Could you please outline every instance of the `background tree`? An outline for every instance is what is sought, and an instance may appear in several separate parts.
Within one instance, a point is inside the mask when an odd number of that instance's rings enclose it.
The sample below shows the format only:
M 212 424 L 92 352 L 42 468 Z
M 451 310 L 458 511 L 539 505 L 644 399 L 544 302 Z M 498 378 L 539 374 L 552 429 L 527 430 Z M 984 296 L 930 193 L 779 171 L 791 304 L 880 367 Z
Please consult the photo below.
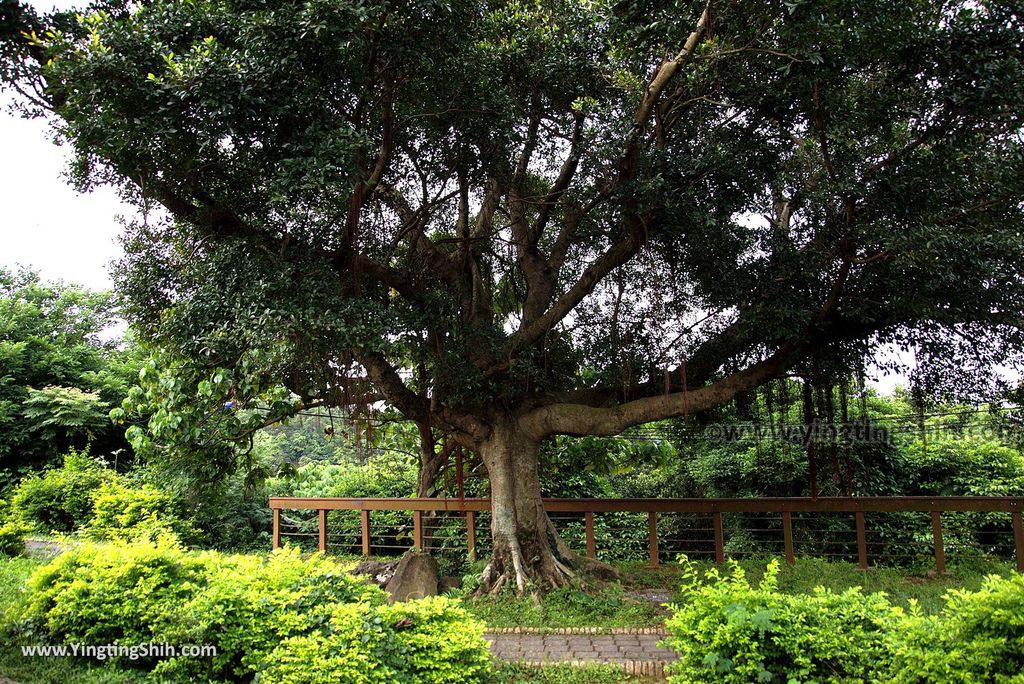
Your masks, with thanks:
M 979 348 L 987 365 L 1018 349 L 1022 288 L 1021 202 L 1022 26 L 1016 2 L 707 2 L 281 2 L 100 2 L 89 15 L 38 17 L 19 3 L 5 0 L 6 74 L 78 153 L 73 175 L 80 187 L 113 182 L 148 215 L 129 231 L 119 285 L 142 337 L 162 350 L 135 401 L 154 410 L 149 433 L 133 432 L 137 446 L 180 458 L 202 476 L 231 470 L 239 453 L 225 444 L 304 405 L 363 405 L 371 395 L 480 453 L 489 472 L 494 552 L 483 586 L 561 585 L 579 561 L 560 540 L 541 506 L 537 451 L 550 435 L 610 435 L 644 422 L 709 410 L 794 368 L 847 364 L 882 342 L 936 344 L 963 335 L 995 342 Z
M 110 333 L 117 320 L 110 292 L 92 292 L 73 285 L 43 282 L 34 271 L 0 269 L 0 463 L 6 480 L 13 477 L 13 471 L 51 464 L 69 448 L 82 448 L 91 443 L 96 453 L 112 457 L 117 450 L 128 450 L 122 430 L 115 428 L 108 415 L 111 407 L 119 405 L 136 379 L 141 352 L 129 339 L 123 343 Z

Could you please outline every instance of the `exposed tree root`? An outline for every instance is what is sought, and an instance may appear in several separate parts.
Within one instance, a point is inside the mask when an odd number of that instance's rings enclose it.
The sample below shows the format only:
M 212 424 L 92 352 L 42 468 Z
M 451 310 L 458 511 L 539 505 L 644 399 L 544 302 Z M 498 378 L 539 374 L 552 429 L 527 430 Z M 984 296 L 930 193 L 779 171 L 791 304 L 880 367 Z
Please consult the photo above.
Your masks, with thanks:
M 569 549 L 555 531 L 549 520 L 545 520 L 549 532 L 534 544 L 536 553 L 529 559 L 524 555 L 520 541 L 512 534 L 496 539 L 495 552 L 481 575 L 477 596 L 496 596 L 507 587 L 512 587 L 518 595 L 534 594 L 565 586 L 580 584 L 590 578 L 606 581 L 613 581 L 619 578 L 619 572 L 611 565 L 579 554 Z

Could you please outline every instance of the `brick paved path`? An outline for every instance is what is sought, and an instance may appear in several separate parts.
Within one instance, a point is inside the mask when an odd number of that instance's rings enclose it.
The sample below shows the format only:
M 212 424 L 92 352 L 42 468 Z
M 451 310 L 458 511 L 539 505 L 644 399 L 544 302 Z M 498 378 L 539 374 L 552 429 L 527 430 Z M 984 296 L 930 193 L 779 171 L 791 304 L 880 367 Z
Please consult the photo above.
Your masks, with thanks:
M 501 634 L 487 633 L 486 638 L 492 642 L 491 651 L 495 656 L 504 660 L 528 662 L 596 662 L 625 665 L 631 663 L 658 663 L 662 665 L 675 659 L 675 654 L 656 645 L 663 638 L 663 634 Z

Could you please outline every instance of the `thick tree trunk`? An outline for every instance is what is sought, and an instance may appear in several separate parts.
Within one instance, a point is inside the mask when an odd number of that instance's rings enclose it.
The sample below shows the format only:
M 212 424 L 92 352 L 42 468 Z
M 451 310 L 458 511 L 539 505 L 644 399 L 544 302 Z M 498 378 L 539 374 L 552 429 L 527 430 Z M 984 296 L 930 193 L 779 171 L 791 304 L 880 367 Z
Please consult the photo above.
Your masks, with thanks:
M 579 559 L 562 541 L 544 509 L 541 498 L 537 456 L 539 443 L 528 437 L 512 423 L 496 425 L 490 438 L 480 444 L 479 449 L 489 476 L 492 507 L 492 526 L 493 555 L 481 578 L 481 593 L 496 593 L 508 585 L 520 593 L 535 590 L 545 590 L 565 585 L 576 575 L 573 569 Z

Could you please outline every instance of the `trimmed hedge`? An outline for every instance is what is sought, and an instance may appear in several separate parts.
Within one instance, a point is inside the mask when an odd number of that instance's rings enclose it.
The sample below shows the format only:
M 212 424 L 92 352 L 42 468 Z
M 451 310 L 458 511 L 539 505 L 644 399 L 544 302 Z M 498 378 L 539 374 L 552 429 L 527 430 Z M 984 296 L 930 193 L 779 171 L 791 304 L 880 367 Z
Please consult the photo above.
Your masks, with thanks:
M 1024 683 L 1024 575 L 1018 574 L 1010 578 L 987 577 L 979 591 L 951 590 L 947 595 L 947 603 L 941 615 L 926 617 L 913 608 L 907 619 L 894 634 L 890 644 L 893 657 L 890 680 L 900 684 L 934 683 L 939 684 L 956 684 L 962 682 Z

